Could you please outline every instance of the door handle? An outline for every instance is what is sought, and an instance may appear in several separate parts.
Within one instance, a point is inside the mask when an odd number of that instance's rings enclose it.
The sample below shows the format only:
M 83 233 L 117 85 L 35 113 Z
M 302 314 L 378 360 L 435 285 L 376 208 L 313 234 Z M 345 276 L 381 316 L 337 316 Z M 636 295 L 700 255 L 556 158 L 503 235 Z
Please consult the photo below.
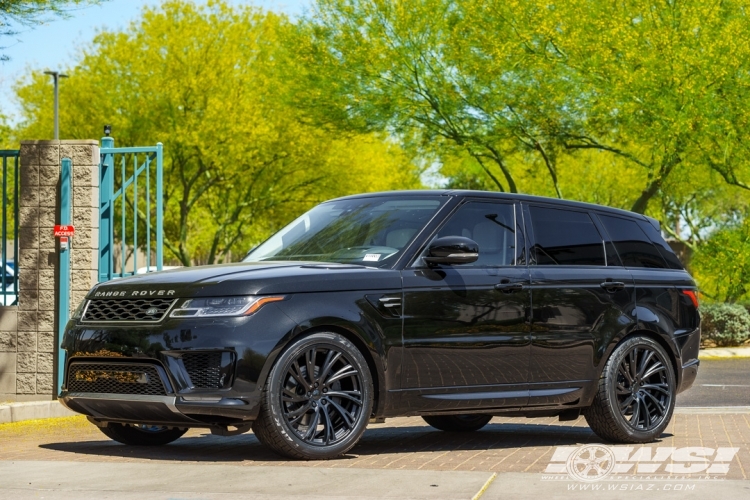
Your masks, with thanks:
M 516 282 L 517 283 L 500 283 L 495 285 L 495 289 L 507 293 L 512 293 L 516 291 L 524 290 L 524 284 Z
M 625 283 L 623 282 L 607 281 L 604 282 L 599 285 L 606 290 L 610 292 L 615 292 L 613 291 L 621 290 L 625 288 Z

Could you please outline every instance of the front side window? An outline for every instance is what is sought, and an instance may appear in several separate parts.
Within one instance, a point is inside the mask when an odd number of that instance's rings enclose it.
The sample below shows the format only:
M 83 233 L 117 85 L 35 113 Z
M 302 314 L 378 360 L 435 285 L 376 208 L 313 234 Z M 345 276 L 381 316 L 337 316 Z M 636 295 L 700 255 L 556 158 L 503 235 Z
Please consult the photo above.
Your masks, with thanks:
M 351 199 L 327 202 L 315 207 L 292 222 L 254 250 L 245 257 L 244 262 L 275 261 L 307 261 L 356 264 L 378 267 L 393 265 L 408 244 L 433 216 L 447 199 L 443 196 L 399 198 L 395 196 Z
M 561 209 L 533 206 L 529 206 L 535 242 L 534 248 L 537 265 L 581 265 L 604 266 L 605 262 L 603 241 L 588 213 Z
M 665 262 L 658 250 L 635 221 L 613 216 L 598 214 L 599 218 L 607 231 L 624 266 L 629 267 L 663 268 L 667 267 Z
M 439 230 L 435 237 L 460 236 L 468 238 L 476 242 L 479 248 L 479 257 L 473 264 L 462 264 L 462 267 L 487 267 L 510 266 L 515 264 L 516 256 L 516 229 L 514 205 L 507 203 L 479 202 L 469 202 L 459 207 Z

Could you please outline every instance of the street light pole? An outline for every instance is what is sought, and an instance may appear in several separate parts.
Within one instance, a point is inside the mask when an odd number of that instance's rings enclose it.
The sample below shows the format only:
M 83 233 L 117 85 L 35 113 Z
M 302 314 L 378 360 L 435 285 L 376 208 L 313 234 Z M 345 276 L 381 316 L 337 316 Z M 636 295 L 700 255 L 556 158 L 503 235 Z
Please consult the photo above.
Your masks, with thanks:
M 62 78 L 68 77 L 68 75 L 60 73 L 56 71 L 45 71 L 44 73 L 53 77 L 54 85 L 54 140 L 59 140 L 59 79 Z

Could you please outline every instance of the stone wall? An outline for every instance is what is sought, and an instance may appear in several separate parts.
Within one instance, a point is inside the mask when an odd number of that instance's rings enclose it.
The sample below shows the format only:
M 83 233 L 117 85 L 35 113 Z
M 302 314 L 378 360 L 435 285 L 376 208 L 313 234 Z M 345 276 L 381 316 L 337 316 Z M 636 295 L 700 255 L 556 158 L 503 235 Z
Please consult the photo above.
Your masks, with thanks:
M 56 308 L 60 277 L 57 270 L 59 260 L 58 243 L 53 236 L 53 226 L 59 222 L 59 173 L 62 158 L 71 158 L 73 166 L 72 192 L 73 196 L 72 222 L 75 227 L 75 235 L 71 240 L 71 313 L 97 280 L 99 204 L 98 176 L 99 148 L 96 140 L 26 141 L 21 142 L 19 213 L 19 306 L 0 307 L 0 400 L 49 399 L 55 397 L 56 375 L 54 370 L 58 345 Z

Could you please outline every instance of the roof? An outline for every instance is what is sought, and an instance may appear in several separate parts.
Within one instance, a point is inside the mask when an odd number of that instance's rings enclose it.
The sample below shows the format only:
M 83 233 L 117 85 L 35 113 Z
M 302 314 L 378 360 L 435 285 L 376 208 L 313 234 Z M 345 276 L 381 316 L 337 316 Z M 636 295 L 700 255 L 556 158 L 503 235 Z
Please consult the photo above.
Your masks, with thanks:
M 336 200 L 354 199 L 361 198 L 387 196 L 413 197 L 429 195 L 465 197 L 469 196 L 474 197 L 481 197 L 532 202 L 549 203 L 558 205 L 591 210 L 595 210 L 648 220 L 658 228 L 659 222 L 649 217 L 631 211 L 595 204 L 549 197 L 512 193 L 486 191 L 472 190 L 454 190 L 437 189 L 433 190 L 412 190 L 365 193 L 336 198 Z

